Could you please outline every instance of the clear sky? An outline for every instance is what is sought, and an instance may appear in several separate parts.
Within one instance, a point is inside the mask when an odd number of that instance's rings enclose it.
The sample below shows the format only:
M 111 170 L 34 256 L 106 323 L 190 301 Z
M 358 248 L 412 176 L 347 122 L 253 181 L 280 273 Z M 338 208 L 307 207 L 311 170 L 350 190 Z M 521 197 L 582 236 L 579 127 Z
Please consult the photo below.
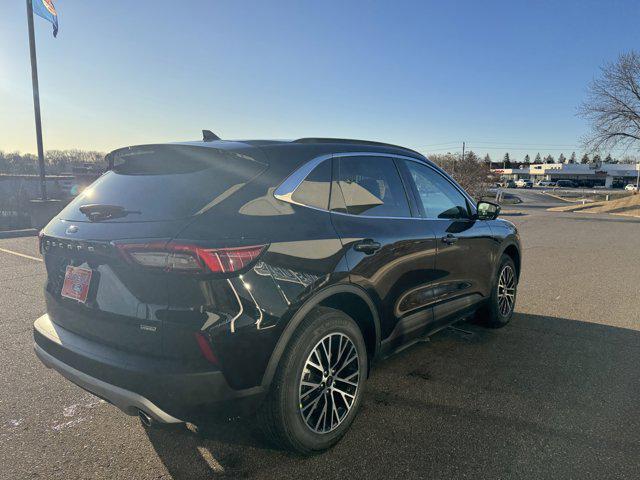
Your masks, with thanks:
M 640 1 L 411 1 L 319 1 L 118 0 L 104 1 L 54 0 L 61 22 L 57 40 L 52 37 L 50 23 L 35 18 L 45 149 L 81 148 L 105 151 L 129 144 L 198 139 L 204 127 L 226 138 L 294 138 L 306 136 L 331 136 L 369 139 L 401 144 L 425 152 L 456 151 L 463 140 L 477 153 L 501 157 L 507 149 L 518 160 L 526 153 L 571 154 L 588 127 L 575 113 L 587 86 L 604 62 L 612 61 L 623 51 L 640 48 Z M 0 21 L 0 150 L 36 151 L 30 76 L 25 0 L 3 0 Z

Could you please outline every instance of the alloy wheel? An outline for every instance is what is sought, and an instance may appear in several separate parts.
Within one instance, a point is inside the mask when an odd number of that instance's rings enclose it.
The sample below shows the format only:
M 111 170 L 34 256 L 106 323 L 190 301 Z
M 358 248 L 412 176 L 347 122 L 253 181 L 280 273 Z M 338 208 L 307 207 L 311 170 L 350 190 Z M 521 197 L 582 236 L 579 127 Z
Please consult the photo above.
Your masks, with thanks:
M 506 316 L 510 314 L 514 307 L 516 290 L 516 279 L 514 271 L 511 265 L 505 265 L 500 274 L 498 284 L 498 294 L 497 292 L 499 312 L 502 316 Z
M 330 432 L 339 426 L 347 416 L 355 401 L 358 390 L 359 381 L 360 361 L 357 350 L 353 342 L 347 335 L 335 332 L 327 335 L 318 342 L 309 355 L 302 371 L 299 389 L 299 409 L 306 426 L 316 433 L 326 433 Z

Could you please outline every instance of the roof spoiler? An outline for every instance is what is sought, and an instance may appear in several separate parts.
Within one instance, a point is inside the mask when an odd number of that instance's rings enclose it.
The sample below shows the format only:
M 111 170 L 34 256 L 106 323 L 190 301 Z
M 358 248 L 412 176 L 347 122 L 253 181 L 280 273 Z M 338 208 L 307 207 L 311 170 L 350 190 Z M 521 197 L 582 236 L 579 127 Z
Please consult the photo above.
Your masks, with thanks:
M 211 131 L 209 130 L 204 130 L 203 128 L 202 132 L 203 136 L 203 141 L 207 142 L 211 141 L 222 140 L 218 136 Z

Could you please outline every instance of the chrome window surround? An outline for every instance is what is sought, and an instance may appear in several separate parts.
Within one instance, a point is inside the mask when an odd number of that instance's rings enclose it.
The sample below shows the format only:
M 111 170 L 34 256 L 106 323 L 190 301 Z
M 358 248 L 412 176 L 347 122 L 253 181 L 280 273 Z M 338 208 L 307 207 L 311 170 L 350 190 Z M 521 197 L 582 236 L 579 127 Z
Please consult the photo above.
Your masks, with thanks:
M 309 174 L 319 165 L 323 162 L 335 158 L 362 156 L 366 156 L 385 157 L 416 162 L 429 168 L 449 182 L 449 184 L 462 194 L 464 198 L 468 201 L 473 214 L 477 213 L 473 199 L 462 189 L 458 186 L 455 182 L 446 172 L 438 170 L 428 163 L 418 158 L 389 153 L 373 152 L 341 152 L 339 153 L 327 154 L 316 157 L 304 164 L 287 177 L 274 191 L 274 197 L 279 200 L 292 204 L 316 210 L 328 212 L 338 215 L 343 215 L 364 218 L 391 219 L 430 220 L 443 220 L 438 218 L 420 217 L 398 217 L 363 215 L 356 215 L 347 213 L 332 211 L 303 204 L 292 199 L 292 195 Z
M 293 204 L 322 211 L 326 211 L 328 210 L 303 204 L 292 199 L 292 195 L 310 173 L 319 165 L 323 162 L 332 158 L 335 154 L 326 154 L 315 158 L 314 158 L 300 167 L 291 174 L 278 186 L 274 192 L 274 197 L 279 200 Z

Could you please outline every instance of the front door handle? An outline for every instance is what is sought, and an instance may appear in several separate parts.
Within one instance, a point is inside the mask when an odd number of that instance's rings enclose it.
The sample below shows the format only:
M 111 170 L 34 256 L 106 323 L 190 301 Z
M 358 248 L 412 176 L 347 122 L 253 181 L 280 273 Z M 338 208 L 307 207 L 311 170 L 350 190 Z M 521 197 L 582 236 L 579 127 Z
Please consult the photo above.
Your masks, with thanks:
M 355 243 L 353 247 L 356 251 L 365 253 L 365 254 L 369 255 L 374 253 L 381 248 L 381 243 L 377 242 L 372 239 L 365 239 Z
M 451 234 L 448 234 L 444 237 L 442 237 L 441 241 L 449 245 L 455 244 L 458 240 L 458 237 L 455 236 Z

